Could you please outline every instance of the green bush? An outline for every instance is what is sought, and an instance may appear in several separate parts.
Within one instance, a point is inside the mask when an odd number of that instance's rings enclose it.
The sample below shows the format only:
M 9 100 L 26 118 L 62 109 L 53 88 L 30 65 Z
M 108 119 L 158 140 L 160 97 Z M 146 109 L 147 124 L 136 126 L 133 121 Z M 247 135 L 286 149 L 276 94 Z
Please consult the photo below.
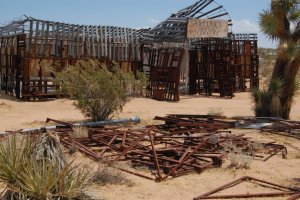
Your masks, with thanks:
M 259 117 L 279 117 L 282 111 L 281 99 L 283 91 L 283 81 L 279 79 L 274 79 L 270 82 L 269 86 L 269 90 L 263 89 L 254 89 L 252 93 L 252 99 L 254 103 L 254 111 L 256 116 Z
M 123 107 L 130 99 L 128 92 L 129 81 L 133 79 L 130 74 L 124 72 L 115 64 L 112 65 L 109 70 L 104 66 L 93 60 L 89 60 L 87 61 L 81 61 L 77 64 L 73 66 L 70 66 L 60 73 L 59 72 L 57 80 L 61 83 L 64 93 L 76 101 L 75 105 L 86 117 L 90 117 L 95 121 L 110 119 L 116 114 L 121 111 Z

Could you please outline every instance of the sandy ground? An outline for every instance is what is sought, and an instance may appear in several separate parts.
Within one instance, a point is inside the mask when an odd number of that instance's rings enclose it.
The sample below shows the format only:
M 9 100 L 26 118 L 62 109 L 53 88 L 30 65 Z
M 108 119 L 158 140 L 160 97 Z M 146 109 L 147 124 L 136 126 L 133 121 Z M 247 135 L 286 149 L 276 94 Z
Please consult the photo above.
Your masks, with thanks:
M 145 122 L 149 123 L 156 116 L 162 116 L 166 114 L 206 114 L 209 112 L 221 112 L 227 116 L 253 116 L 251 99 L 249 93 L 238 93 L 234 99 L 224 99 L 216 97 L 190 96 L 181 96 L 181 101 L 177 102 L 162 102 L 144 98 L 137 98 L 132 100 L 124 107 L 123 112 L 119 114 L 119 117 L 125 117 L 140 116 Z M 9 130 L 16 130 L 21 128 L 38 127 L 43 126 L 47 117 L 67 121 L 79 121 L 85 119 L 78 109 L 77 111 L 73 105 L 73 101 L 62 99 L 44 102 L 21 102 L 15 99 L 0 93 L 0 131 Z M 300 118 L 300 96 L 295 101 L 291 115 L 292 119 L 299 120 Z
M 280 153 L 266 162 L 255 160 L 252 163 L 250 169 L 240 169 L 236 170 L 228 167 L 229 161 L 225 162 L 222 168 L 207 170 L 200 174 L 191 174 L 160 183 L 156 183 L 142 178 L 127 174 L 123 174 L 133 184 L 113 185 L 108 185 L 104 186 L 94 185 L 90 186 L 87 191 L 98 199 L 119 200 L 136 200 L 140 199 L 153 200 L 163 200 L 167 199 L 178 200 L 183 200 L 190 199 L 217 187 L 246 175 L 289 186 L 296 186 L 300 187 L 300 151 L 291 147 L 291 145 L 300 149 L 300 141 L 295 139 L 288 138 L 281 136 L 258 134 L 256 131 L 247 133 L 248 136 L 258 140 L 268 141 L 275 140 L 279 143 L 287 146 L 289 154 L 287 159 L 282 159 Z M 145 124 L 152 123 L 153 117 L 157 115 L 161 116 L 174 113 L 183 114 L 206 114 L 212 111 L 221 112 L 225 115 L 230 116 L 249 116 L 253 115 L 251 108 L 252 105 L 249 93 L 239 93 L 235 98 L 231 99 L 210 98 L 198 96 L 193 97 L 187 96 L 182 96 L 181 101 L 177 103 L 167 102 L 160 102 L 149 99 L 140 98 L 134 99 L 126 105 L 119 117 L 123 117 L 140 116 Z M 45 102 L 21 102 L 0 93 L 0 131 L 9 130 L 16 130 L 29 127 L 39 127 L 45 125 L 44 122 L 47 117 L 69 121 L 80 121 L 86 119 L 79 111 L 74 108 L 72 101 L 62 99 Z M 250 183 L 246 183 L 227 191 L 227 194 L 251 192 L 266 192 L 266 189 Z M 291 117 L 296 120 L 300 120 L 300 96 L 295 101 Z M 79 162 L 95 167 L 97 164 L 77 152 L 75 158 Z M 274 199 L 286 199 L 284 198 L 271 198 Z M 242 132 L 246 130 L 236 130 Z

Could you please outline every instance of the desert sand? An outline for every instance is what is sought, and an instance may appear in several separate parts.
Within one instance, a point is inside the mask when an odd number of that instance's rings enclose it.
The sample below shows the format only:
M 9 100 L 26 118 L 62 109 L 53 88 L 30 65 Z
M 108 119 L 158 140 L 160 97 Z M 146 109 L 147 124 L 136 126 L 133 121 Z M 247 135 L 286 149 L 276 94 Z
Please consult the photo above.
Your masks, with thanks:
M 216 112 L 221 112 L 227 116 L 253 116 L 251 96 L 250 93 L 237 93 L 235 98 L 227 99 L 216 97 L 194 96 L 181 96 L 181 100 L 178 102 L 163 102 L 145 98 L 137 98 L 133 99 L 127 104 L 125 106 L 122 112 L 116 118 L 120 117 L 120 118 L 136 116 L 140 116 L 144 123 L 150 123 L 154 116 L 162 116 L 166 114 L 206 114 L 211 111 Z M 21 128 L 38 127 L 45 125 L 44 122 L 47 117 L 67 121 L 78 121 L 85 120 L 85 118 L 80 111 L 76 109 L 71 100 L 61 99 L 43 102 L 23 102 L 15 99 L 0 92 L 0 131 L 11 130 L 16 130 Z M 296 97 L 294 105 L 291 114 L 291 118 L 295 120 L 300 120 L 300 97 Z
M 266 162 L 258 160 L 254 160 L 249 169 L 236 169 L 228 167 L 229 164 L 227 160 L 221 168 L 211 169 L 207 170 L 200 174 L 193 173 L 164 182 L 158 183 L 128 174 L 123 174 L 132 184 L 107 185 L 105 186 L 93 185 L 87 188 L 87 192 L 98 199 L 119 200 L 136 200 L 140 199 L 151 200 L 163 200 L 167 199 L 178 200 L 183 200 L 190 199 L 222 185 L 246 175 L 289 186 L 295 186 L 300 187 L 300 140 L 269 134 L 262 134 L 255 131 L 235 130 L 241 132 L 247 132 L 247 136 L 260 141 L 272 141 L 276 140 L 277 143 L 286 145 L 288 150 L 288 155 L 287 159 L 282 159 L 280 153 Z M 189 96 L 181 96 L 181 101 L 177 103 L 169 102 L 161 102 L 144 98 L 137 98 L 128 103 L 118 117 L 122 117 L 141 116 L 143 124 L 153 123 L 152 118 L 157 115 L 160 116 L 167 114 L 206 114 L 213 111 L 223 112 L 225 116 L 253 116 L 251 99 L 249 93 L 239 93 L 232 99 L 223 99 L 215 97 Z M 11 130 L 17 130 L 23 128 L 45 126 L 44 120 L 48 117 L 60 120 L 71 121 L 79 121 L 87 119 L 74 107 L 72 100 L 61 99 L 44 102 L 22 102 L 0 93 L 0 131 Z M 251 192 L 266 192 L 266 189 L 250 183 L 244 183 L 239 186 L 222 193 L 226 194 Z M 91 167 L 98 167 L 96 163 L 78 152 L 70 158 L 77 162 L 89 165 Z M 300 96 L 295 101 L 291 115 L 294 120 L 300 120 Z M 271 198 L 274 199 L 286 199 L 284 198 Z

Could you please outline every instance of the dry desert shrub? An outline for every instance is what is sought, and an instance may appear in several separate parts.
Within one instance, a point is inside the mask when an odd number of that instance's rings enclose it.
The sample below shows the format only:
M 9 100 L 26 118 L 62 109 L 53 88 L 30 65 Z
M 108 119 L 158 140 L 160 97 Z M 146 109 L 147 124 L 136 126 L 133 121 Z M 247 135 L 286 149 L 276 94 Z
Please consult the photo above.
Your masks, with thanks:
M 242 168 L 249 169 L 253 160 L 253 157 L 249 155 L 243 153 L 239 154 L 237 153 L 231 152 L 227 155 L 230 162 L 230 167 L 237 168 Z
M 104 185 L 111 184 L 115 185 L 120 184 L 124 184 L 129 182 L 124 175 L 125 174 L 121 171 L 111 167 L 110 168 L 107 164 L 101 163 L 100 162 L 96 171 L 93 175 L 91 179 L 92 182 L 100 185 Z
M 224 111 L 223 113 L 222 108 L 218 108 L 212 107 L 213 108 L 209 108 L 207 115 L 216 116 L 224 116 Z
M 229 167 L 238 168 L 242 168 L 249 169 L 253 160 L 253 157 L 251 156 L 252 152 L 252 148 L 248 148 L 248 151 L 250 152 L 243 152 L 243 150 L 231 142 L 227 142 L 226 144 L 225 142 L 223 147 L 228 159 L 229 159 L 230 163 Z
M 6 185 L 6 188 L 2 195 L 1 199 L 6 200 L 59 200 L 80 199 L 82 192 L 89 180 L 89 172 L 88 168 L 73 164 L 72 162 L 67 162 L 64 160 L 64 156 L 60 148 L 59 139 L 51 134 L 46 133 L 39 136 L 22 136 L 19 138 L 15 134 L 7 137 L 0 142 L 0 181 Z

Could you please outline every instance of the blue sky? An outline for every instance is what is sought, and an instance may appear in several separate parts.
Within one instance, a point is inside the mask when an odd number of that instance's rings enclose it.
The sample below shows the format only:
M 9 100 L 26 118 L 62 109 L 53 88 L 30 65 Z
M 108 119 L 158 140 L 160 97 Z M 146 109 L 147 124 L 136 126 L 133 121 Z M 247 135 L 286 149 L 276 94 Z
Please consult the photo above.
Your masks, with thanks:
M 36 18 L 64 22 L 79 24 L 102 25 L 112 25 L 130 27 L 134 28 L 151 27 L 155 26 L 158 22 L 164 20 L 171 14 L 189 5 L 193 4 L 197 0 L 0 0 L 0 24 L 5 23 L 24 14 Z M 270 5 L 271 0 L 214 0 L 218 3 L 222 5 L 229 13 L 234 22 L 233 32 L 240 33 L 255 32 L 259 33 L 259 42 L 259 46 L 266 47 L 275 47 L 276 45 L 267 39 L 264 35 L 259 32 L 258 21 L 258 15 L 263 9 L 267 9 Z

